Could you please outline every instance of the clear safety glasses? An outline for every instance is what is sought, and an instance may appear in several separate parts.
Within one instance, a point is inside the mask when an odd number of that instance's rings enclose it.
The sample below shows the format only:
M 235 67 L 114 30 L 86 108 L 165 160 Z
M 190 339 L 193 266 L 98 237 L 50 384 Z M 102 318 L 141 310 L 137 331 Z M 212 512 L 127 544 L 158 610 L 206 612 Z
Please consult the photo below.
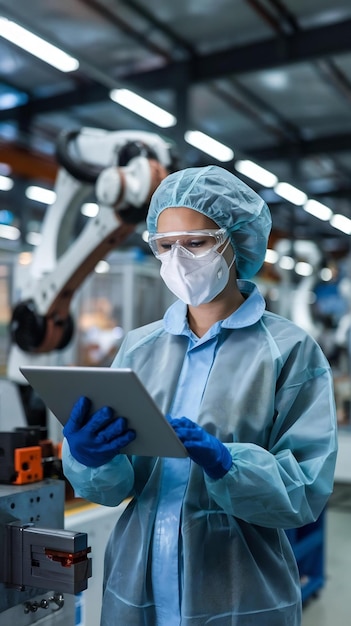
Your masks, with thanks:
M 214 229 L 187 231 L 179 231 L 163 233 L 156 233 L 149 236 L 148 242 L 154 255 L 159 258 L 164 254 L 171 250 L 174 246 L 178 246 L 186 250 L 191 256 L 198 257 L 204 256 L 213 250 L 217 250 L 226 240 L 228 237 L 226 230 L 222 228 L 220 229 Z

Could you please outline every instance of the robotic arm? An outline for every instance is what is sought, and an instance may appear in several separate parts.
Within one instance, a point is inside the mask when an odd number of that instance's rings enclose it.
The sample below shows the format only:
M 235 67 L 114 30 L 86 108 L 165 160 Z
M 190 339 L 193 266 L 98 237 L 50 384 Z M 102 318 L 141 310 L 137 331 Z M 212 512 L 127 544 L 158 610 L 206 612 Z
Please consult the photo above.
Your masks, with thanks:
M 71 131 L 60 136 L 57 148 L 57 156 L 61 165 L 55 185 L 56 201 L 47 209 L 42 228 L 42 241 L 34 253 L 26 286 L 22 289 L 12 314 L 10 333 L 13 344 L 10 351 L 8 371 L 9 377 L 18 382 L 24 382 L 17 366 L 30 362 L 37 357 L 67 346 L 73 334 L 73 323 L 70 313 L 70 305 L 73 294 L 96 265 L 108 252 L 117 247 L 134 231 L 137 224 L 144 220 L 151 195 L 164 177 L 175 168 L 175 158 L 172 153 L 172 145 L 155 134 L 135 131 L 121 131 L 111 132 L 94 129 L 84 128 L 79 131 Z M 97 216 L 89 221 L 76 239 L 72 233 L 76 219 L 82 205 L 94 192 L 99 208 Z

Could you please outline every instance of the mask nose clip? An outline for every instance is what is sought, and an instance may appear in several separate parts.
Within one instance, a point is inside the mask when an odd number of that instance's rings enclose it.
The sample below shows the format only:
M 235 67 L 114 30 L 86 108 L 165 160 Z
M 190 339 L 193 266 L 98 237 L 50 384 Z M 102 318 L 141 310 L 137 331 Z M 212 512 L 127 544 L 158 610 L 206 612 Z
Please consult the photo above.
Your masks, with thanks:
M 170 252 L 170 256 L 172 257 L 177 254 L 177 251 L 180 252 L 185 256 L 189 258 L 193 258 L 195 255 L 192 254 L 188 249 L 181 245 L 181 243 L 177 240 L 172 244 Z

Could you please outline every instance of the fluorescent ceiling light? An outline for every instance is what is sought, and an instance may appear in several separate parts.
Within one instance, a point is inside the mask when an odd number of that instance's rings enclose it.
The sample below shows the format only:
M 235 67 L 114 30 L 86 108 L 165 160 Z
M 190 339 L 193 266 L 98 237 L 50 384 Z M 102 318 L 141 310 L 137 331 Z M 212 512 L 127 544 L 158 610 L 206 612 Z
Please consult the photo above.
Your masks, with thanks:
M 186 142 L 208 154 L 213 157 L 219 161 L 224 162 L 232 160 L 234 158 L 234 154 L 233 150 L 223 144 L 203 133 L 199 131 L 187 131 L 184 136 Z
M 33 246 L 37 246 L 41 243 L 42 239 L 42 234 L 38 232 L 32 231 L 31 231 L 27 233 L 26 239 L 27 243 Z
M 265 258 L 265 262 L 272 264 L 275 264 L 278 260 L 279 255 L 278 255 L 277 251 L 271 249 L 267 249 L 266 252 Z
M 306 262 L 297 262 L 295 266 L 295 272 L 300 275 L 303 276 L 309 276 L 313 273 L 313 269 L 312 265 Z
M 54 191 L 40 187 L 36 186 L 29 186 L 25 192 L 26 197 L 32 200 L 43 203 L 48 205 L 52 204 L 56 199 L 56 194 Z
M 110 93 L 110 98 L 115 102 L 137 114 L 158 126 L 162 128 L 167 128 L 175 125 L 177 121 L 173 115 L 142 97 L 131 91 L 126 89 L 113 89 Z
M 295 262 L 293 258 L 285 255 L 281 257 L 279 261 L 279 265 L 282 269 L 291 270 L 294 268 L 295 264 Z
M 102 260 L 98 262 L 94 269 L 95 272 L 98 273 L 102 274 L 104 273 L 108 273 L 110 269 L 110 266 L 108 262 L 104 260 Z
M 249 160 L 239 160 L 234 165 L 235 169 L 242 174 L 251 179 L 266 187 L 273 187 L 277 184 L 278 180 L 277 176 L 253 162 Z
M 84 203 L 81 208 L 81 212 L 84 216 L 89 217 L 94 217 L 98 214 L 99 210 L 99 207 L 97 203 L 89 202 L 91 203 Z
M 303 192 L 290 184 L 285 182 L 279 182 L 274 188 L 275 193 L 280 196 L 294 204 L 298 206 L 305 204 L 307 200 L 307 195 Z
M 14 183 L 12 179 L 6 176 L 0 175 L 0 191 L 8 191 L 12 189 L 14 185 Z
M 15 241 L 19 239 L 21 234 L 19 229 L 15 227 L 7 225 L 2 224 L 1 226 L 0 224 L 0 237 L 3 238 Z
M 345 216 L 340 214 L 334 214 L 330 220 L 331 225 L 335 228 L 347 234 L 351 234 L 351 220 Z
M 54 67 L 63 72 L 69 72 L 77 70 L 79 66 L 78 60 L 67 54 L 55 46 L 51 44 L 7 18 L 0 17 L 0 36 Z
M 324 221 L 330 220 L 333 214 L 331 209 L 325 205 L 313 199 L 308 199 L 303 208 L 307 212 L 320 219 Z
M 327 267 L 325 267 L 321 269 L 320 274 L 321 279 L 326 282 L 331 280 L 333 276 L 333 273 L 331 269 Z

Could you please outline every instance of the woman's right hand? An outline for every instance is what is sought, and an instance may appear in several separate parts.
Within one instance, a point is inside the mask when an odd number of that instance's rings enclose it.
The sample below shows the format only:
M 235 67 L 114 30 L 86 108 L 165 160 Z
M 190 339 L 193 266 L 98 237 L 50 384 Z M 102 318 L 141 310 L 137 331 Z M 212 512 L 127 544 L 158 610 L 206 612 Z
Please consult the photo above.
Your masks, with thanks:
M 116 416 L 112 408 L 105 406 L 91 415 L 91 402 L 86 396 L 81 396 L 74 405 L 69 418 L 63 430 L 63 433 L 68 442 L 71 454 L 76 460 L 86 466 L 95 468 L 109 462 L 118 454 L 123 451 L 123 448 L 136 438 L 135 430 L 128 429 L 126 418 Z

